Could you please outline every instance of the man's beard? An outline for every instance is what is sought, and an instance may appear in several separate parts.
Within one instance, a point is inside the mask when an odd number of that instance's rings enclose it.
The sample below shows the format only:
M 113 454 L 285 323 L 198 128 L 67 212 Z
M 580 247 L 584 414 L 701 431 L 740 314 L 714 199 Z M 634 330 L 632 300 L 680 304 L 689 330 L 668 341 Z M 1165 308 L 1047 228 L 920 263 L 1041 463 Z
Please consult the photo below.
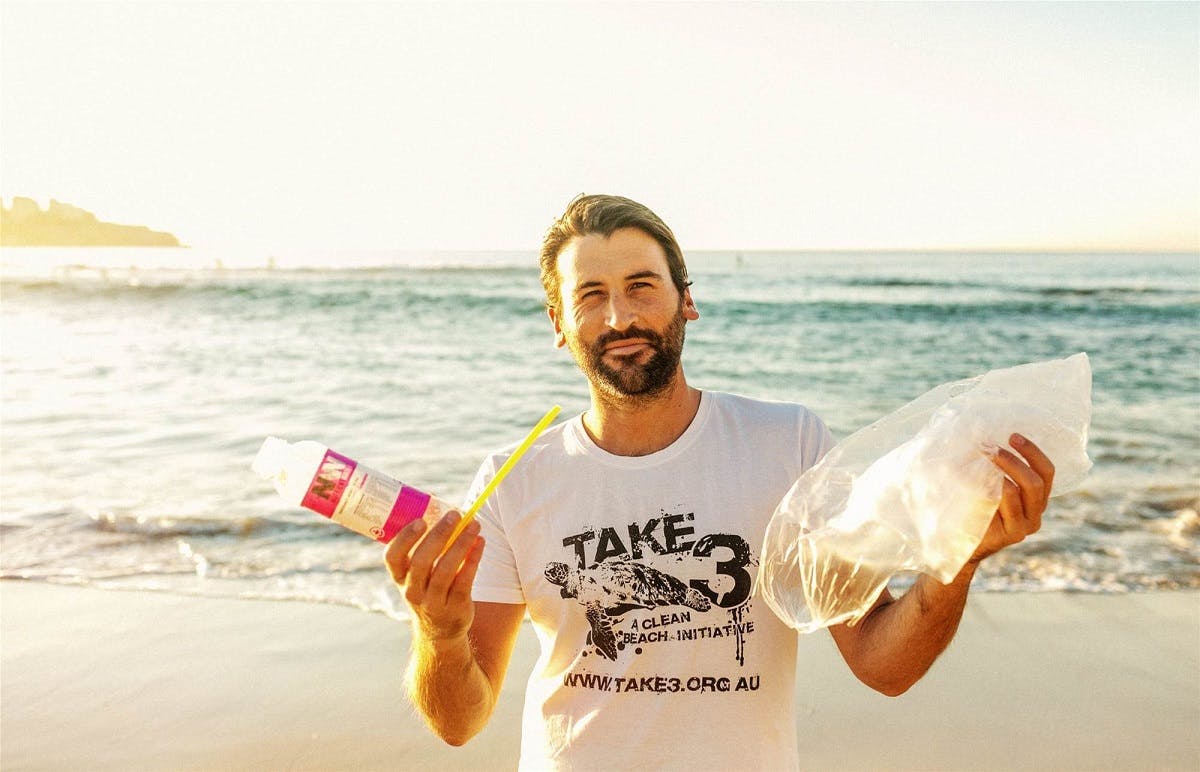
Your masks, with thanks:
M 647 328 L 632 326 L 620 332 L 611 331 L 600 336 L 586 349 L 574 335 L 568 335 L 569 346 L 580 368 L 592 383 L 610 395 L 645 399 L 654 397 L 665 391 L 672 383 L 681 360 L 686 324 L 681 305 L 662 335 Z M 641 352 L 628 357 L 619 357 L 621 364 L 614 367 L 605 362 L 605 347 L 624 339 L 643 339 L 654 351 L 643 365 L 634 361 L 642 356 Z

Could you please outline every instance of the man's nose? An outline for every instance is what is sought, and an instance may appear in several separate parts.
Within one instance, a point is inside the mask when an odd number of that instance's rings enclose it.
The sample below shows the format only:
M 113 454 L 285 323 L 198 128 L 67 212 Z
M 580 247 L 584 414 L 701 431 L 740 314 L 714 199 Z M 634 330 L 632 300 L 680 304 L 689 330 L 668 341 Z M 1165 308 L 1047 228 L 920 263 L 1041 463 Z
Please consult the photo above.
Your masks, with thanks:
M 606 321 L 609 327 L 618 331 L 626 329 L 633 324 L 637 317 L 637 312 L 633 303 L 621 293 L 611 293 L 608 299 L 607 317 Z

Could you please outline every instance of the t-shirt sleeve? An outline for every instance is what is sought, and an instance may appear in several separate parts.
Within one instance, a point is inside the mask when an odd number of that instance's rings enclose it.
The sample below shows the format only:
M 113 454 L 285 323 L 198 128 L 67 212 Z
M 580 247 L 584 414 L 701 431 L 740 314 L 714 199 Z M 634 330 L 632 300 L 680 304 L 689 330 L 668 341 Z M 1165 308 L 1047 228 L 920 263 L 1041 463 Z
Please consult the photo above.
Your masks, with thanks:
M 477 513 L 476 518 L 480 525 L 485 547 L 472 590 L 473 601 L 520 604 L 526 603 L 520 582 L 513 551 L 499 511 L 498 495 L 493 494 Z M 493 455 L 482 465 L 467 495 L 464 510 L 471 505 L 496 472 L 496 459 Z
M 821 418 L 805 407 L 800 422 L 801 473 L 816 465 L 836 444 L 834 437 Z

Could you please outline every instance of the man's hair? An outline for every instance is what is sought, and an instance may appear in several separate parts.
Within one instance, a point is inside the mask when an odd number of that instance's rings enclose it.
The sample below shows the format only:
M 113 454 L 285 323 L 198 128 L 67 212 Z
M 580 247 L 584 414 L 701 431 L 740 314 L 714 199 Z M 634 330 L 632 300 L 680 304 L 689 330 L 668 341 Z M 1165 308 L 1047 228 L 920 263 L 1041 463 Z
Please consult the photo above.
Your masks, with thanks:
M 686 267 L 681 250 L 672 231 L 656 214 L 647 207 L 629 199 L 610 195 L 580 195 L 571 201 L 564 212 L 547 231 L 543 241 L 540 256 L 541 278 L 549 308 L 558 309 L 561 299 L 557 257 L 571 239 L 597 233 L 607 238 L 618 229 L 630 227 L 640 229 L 659 243 L 664 251 L 671 279 L 681 295 L 689 284 Z

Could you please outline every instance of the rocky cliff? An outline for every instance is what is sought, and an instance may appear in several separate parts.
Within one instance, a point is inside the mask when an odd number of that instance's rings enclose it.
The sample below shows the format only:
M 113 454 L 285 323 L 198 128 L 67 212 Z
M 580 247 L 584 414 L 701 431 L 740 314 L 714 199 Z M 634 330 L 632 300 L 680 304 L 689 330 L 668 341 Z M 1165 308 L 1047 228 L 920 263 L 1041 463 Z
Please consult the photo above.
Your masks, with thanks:
M 15 196 L 11 209 L 0 206 L 0 246 L 180 246 L 178 239 L 170 233 L 154 231 L 145 226 L 124 225 L 99 221 L 93 213 L 52 199 L 47 210 L 42 210 L 35 200 Z

